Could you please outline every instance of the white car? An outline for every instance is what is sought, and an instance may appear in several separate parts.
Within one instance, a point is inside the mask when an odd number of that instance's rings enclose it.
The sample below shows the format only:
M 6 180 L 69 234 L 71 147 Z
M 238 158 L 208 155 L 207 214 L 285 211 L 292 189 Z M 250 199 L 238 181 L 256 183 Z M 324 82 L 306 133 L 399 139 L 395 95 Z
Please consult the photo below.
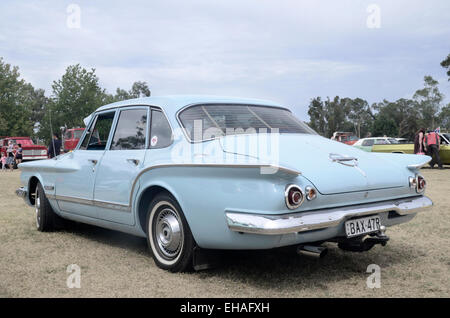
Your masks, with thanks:
M 372 137 L 368 138 L 363 138 L 357 141 L 353 146 L 354 146 L 365 151 L 371 152 L 372 147 L 373 145 L 386 144 L 398 144 L 399 142 L 396 138 L 388 137 Z

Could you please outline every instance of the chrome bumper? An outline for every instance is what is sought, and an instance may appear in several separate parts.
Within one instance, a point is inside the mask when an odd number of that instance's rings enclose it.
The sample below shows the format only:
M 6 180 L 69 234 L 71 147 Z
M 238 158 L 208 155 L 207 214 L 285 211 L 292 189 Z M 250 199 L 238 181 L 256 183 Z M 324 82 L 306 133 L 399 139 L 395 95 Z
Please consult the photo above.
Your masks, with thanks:
M 401 215 L 406 215 L 416 213 L 423 209 L 431 207 L 433 204 L 431 200 L 425 196 L 408 198 L 357 205 L 328 209 L 311 211 L 280 215 L 271 215 L 253 214 L 234 212 L 226 212 L 226 217 L 230 230 L 238 232 L 271 235 L 287 234 L 326 228 L 336 226 L 347 219 L 354 217 L 369 215 L 383 212 L 394 211 Z
M 27 197 L 28 191 L 23 187 L 21 187 L 15 191 L 16 195 L 24 199 Z

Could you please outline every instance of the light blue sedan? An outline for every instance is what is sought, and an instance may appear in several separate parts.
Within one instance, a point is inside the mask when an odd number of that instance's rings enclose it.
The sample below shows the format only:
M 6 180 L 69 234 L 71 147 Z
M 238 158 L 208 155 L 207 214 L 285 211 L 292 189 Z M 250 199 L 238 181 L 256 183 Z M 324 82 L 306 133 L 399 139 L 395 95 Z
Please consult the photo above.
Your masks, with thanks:
M 294 116 L 290 110 L 274 102 L 249 99 L 201 96 L 167 96 L 129 100 L 100 107 L 86 119 L 86 129 L 75 150 L 52 159 L 20 164 L 22 187 L 15 192 L 35 208 L 37 230 L 53 231 L 60 218 L 91 224 L 147 238 L 154 260 L 159 267 L 175 272 L 202 267 L 202 251 L 228 249 L 267 249 L 293 245 L 298 253 L 322 256 L 326 250 L 321 244 L 335 241 L 344 250 L 365 251 L 377 244 L 385 245 L 389 238 L 385 232 L 387 227 L 411 220 L 417 212 L 432 205 L 432 201 L 424 195 L 426 183 L 418 170 L 432 158 L 428 156 L 370 153 L 321 137 Z

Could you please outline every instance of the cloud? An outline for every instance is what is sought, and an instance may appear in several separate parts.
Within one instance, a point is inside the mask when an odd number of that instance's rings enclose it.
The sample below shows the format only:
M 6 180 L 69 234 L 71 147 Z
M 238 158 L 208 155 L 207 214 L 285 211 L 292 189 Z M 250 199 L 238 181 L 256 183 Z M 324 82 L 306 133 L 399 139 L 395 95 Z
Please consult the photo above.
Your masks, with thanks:
M 135 80 L 148 80 L 154 94 L 171 93 L 211 93 L 224 95 L 233 94 L 278 100 L 294 106 L 304 118 L 309 99 L 317 95 L 359 96 L 372 102 L 386 99 L 396 99 L 412 93 L 422 86 L 423 75 L 429 74 L 437 78 L 443 77 L 445 72 L 438 64 L 450 51 L 448 40 L 450 33 L 449 13 L 450 5 L 449 1 L 376 1 L 381 10 L 381 29 L 367 29 L 367 7 L 373 1 L 320 1 L 218 0 L 114 1 L 21 1 L 3 0 L 0 4 L 0 53 L 7 62 L 20 66 L 21 74 L 35 86 L 45 88 L 50 95 L 52 81 L 58 79 L 69 64 L 79 63 L 86 68 L 95 68 L 102 84 L 111 92 L 117 87 L 129 88 Z M 80 6 L 81 12 L 81 29 L 67 28 L 67 6 L 72 2 Z M 445 95 L 450 96 L 448 82 L 441 85 Z

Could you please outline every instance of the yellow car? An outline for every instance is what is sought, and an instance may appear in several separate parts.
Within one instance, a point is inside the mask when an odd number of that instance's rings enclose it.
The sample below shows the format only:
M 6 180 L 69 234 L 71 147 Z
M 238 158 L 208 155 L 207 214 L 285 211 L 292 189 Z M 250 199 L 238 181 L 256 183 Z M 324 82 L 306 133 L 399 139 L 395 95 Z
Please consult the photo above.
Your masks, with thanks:
M 414 144 L 410 143 L 411 144 L 374 144 L 371 151 L 374 152 L 395 153 L 414 154 Z M 444 134 L 439 134 L 441 142 L 439 154 L 440 154 L 440 158 L 443 164 L 450 165 L 450 133 L 442 133 Z

